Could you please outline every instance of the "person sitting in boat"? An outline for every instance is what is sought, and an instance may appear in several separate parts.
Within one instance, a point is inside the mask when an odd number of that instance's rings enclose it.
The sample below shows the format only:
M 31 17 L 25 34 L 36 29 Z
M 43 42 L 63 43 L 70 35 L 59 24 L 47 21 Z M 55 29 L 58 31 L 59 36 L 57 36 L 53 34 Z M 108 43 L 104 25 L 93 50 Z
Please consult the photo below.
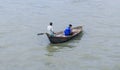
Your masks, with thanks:
M 72 35 L 72 29 L 71 31 L 72 26 L 73 25 L 69 24 L 69 28 L 68 26 L 64 31 L 64 35 L 67 36 Z
M 53 25 L 52 27 L 53 23 L 51 21 L 50 23 L 47 27 L 48 33 L 51 35 L 49 36 L 54 36 L 54 34 L 55 34 L 53 30 Z

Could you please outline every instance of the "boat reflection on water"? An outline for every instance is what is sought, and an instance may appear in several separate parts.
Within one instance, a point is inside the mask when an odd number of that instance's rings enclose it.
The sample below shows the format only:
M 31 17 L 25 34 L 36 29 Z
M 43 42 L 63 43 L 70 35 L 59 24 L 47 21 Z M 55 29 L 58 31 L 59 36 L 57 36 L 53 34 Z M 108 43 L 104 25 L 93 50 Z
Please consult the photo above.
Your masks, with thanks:
M 69 41 L 65 42 L 66 43 L 53 44 L 49 43 L 51 44 L 48 44 L 47 48 L 48 54 L 47 53 L 48 56 L 52 56 L 54 52 L 60 52 L 60 49 L 67 48 L 72 48 L 77 47 L 72 43 L 79 43 L 83 35 L 83 32 L 81 33 L 77 36 Z

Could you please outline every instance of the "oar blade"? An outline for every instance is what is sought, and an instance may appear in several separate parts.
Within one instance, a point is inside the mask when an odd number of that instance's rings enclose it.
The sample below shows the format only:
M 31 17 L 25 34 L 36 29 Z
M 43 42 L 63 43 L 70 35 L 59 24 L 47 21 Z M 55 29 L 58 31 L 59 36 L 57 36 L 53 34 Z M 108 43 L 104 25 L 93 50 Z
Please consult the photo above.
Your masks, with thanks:
M 39 33 L 36 35 L 42 35 L 46 33 L 44 33 Z

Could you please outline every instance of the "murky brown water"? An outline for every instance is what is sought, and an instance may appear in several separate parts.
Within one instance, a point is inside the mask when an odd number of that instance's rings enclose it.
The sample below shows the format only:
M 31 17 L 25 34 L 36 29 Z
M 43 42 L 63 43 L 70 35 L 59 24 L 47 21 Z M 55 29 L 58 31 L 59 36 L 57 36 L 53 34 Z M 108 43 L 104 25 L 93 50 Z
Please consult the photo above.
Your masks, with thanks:
M 120 37 L 120 32 L 119 34 L 120 28 L 120 1 L 118 0 L 48 0 L 15 0 L 1 0 L 0 3 L 0 70 L 120 70 Z M 68 42 L 60 44 L 55 45 L 50 43 L 48 39 L 45 35 L 39 36 L 35 35 L 38 33 L 42 32 L 46 32 L 46 28 L 49 23 L 49 22 L 53 22 L 55 31 L 65 30 L 64 29 L 67 25 L 71 23 L 74 26 L 82 25 L 84 30 L 83 35 L 79 36 L 76 38 Z

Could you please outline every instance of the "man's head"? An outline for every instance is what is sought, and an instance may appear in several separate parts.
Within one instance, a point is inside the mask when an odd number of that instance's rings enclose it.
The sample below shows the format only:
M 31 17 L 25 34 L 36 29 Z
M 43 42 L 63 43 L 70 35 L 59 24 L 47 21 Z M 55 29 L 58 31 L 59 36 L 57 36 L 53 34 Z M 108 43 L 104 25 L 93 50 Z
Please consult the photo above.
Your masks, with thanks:
M 72 27 L 71 23 L 70 25 L 69 23 L 69 27 Z
M 51 27 L 53 24 L 51 21 L 50 23 Z

